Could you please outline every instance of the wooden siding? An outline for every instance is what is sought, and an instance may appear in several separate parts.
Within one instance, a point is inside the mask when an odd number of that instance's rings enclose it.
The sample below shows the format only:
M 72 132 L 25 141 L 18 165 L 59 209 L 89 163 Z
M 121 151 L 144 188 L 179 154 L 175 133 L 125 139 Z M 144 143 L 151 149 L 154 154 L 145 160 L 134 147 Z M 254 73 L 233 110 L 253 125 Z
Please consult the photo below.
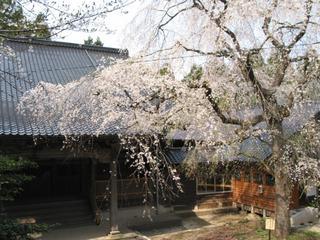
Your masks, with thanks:
M 266 184 L 266 174 L 262 173 L 262 183 L 260 184 L 253 182 L 252 177 L 250 182 L 244 180 L 244 173 L 242 173 L 240 179 L 233 178 L 232 182 L 233 196 L 233 202 L 240 206 L 244 205 L 256 208 L 263 209 L 274 212 L 275 206 L 275 187 Z M 299 190 L 298 186 L 295 186 L 292 193 L 292 200 L 290 204 L 290 209 L 294 209 L 299 207 Z

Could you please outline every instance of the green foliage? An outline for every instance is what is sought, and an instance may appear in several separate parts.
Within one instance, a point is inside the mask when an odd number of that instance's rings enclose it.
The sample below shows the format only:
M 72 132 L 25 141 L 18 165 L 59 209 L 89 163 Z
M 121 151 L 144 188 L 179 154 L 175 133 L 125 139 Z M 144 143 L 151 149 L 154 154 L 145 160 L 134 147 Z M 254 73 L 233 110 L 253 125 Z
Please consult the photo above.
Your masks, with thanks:
M 90 35 L 85 41 L 84 39 L 84 44 L 87 45 L 93 45 L 93 39 Z
M 199 87 L 199 82 L 203 74 L 203 68 L 201 66 L 193 65 L 191 68 L 190 72 L 185 76 L 183 80 L 186 81 L 190 88 L 191 87 Z
M 32 168 L 35 168 L 37 165 L 33 162 L 28 160 L 22 159 L 16 159 L 5 156 L 0 156 L 0 190 L 1 188 L 0 195 L 0 201 L 12 201 L 16 195 L 22 191 L 22 184 L 31 180 L 33 177 L 26 174 L 22 171 Z
M 94 43 L 95 46 L 101 46 L 102 48 L 103 44 L 100 38 L 98 36 L 96 40 Z
M 319 210 L 320 204 L 320 196 L 315 196 L 308 205 L 312 207 L 318 208 Z
M 84 43 L 85 45 L 94 46 L 98 46 L 102 47 L 103 45 L 103 44 L 100 38 L 98 37 L 97 36 L 95 43 L 92 37 L 90 35 L 85 41 L 84 39 Z
M 23 183 L 30 181 L 33 177 L 24 173 L 26 170 L 37 167 L 35 162 L 19 158 L 17 159 L 6 156 L 0 155 L 0 203 L 3 201 L 13 201 L 16 195 L 22 191 L 22 187 Z M 22 240 L 33 239 L 31 234 L 47 231 L 52 227 L 45 224 L 25 223 L 21 223 L 16 219 L 10 219 L 3 215 L 0 215 L 0 239 L 13 240 L 17 239 Z
M 17 3 L 17 1 L 9 0 L 0 0 L 0 29 L 2 29 L 1 35 L 8 37 L 28 37 L 39 38 L 50 39 L 51 34 L 48 25 L 44 22 L 47 20 L 45 15 L 42 13 L 38 14 L 33 20 L 28 19 L 24 14 L 22 6 Z
M 260 237 L 258 238 L 263 238 L 263 239 L 268 237 L 268 230 L 262 229 L 263 228 L 259 228 L 257 229 L 256 230 L 256 235 Z
M 289 236 L 288 240 L 315 240 L 320 239 L 320 233 L 316 232 L 308 231 L 298 231 L 294 233 Z
M 49 231 L 48 230 L 52 227 L 45 224 L 20 224 L 18 220 L 12 219 L 2 218 L 4 219 L 0 219 L 0 239 L 13 240 L 19 239 L 20 240 L 26 240 L 33 239 L 32 234 Z
M 159 72 L 161 76 L 162 76 L 166 75 L 170 73 L 170 69 L 168 67 L 164 67 L 162 68 L 161 68 Z

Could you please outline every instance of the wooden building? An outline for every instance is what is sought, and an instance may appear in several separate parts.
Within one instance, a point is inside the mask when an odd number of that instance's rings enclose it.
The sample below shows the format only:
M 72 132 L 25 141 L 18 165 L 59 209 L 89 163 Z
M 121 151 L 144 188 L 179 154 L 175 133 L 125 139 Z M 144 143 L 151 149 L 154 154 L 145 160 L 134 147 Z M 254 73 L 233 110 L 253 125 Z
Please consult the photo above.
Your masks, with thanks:
M 109 170 L 117 171 L 114 153 L 115 139 L 115 126 L 111 125 L 107 128 L 103 137 L 96 139 L 90 150 L 74 152 L 68 150 L 62 151 L 64 137 L 59 132 L 57 128 L 34 122 L 19 114 L 16 110 L 18 102 L 23 93 L 32 88 L 42 81 L 55 84 L 65 84 L 90 74 L 100 67 L 107 66 L 115 59 L 128 58 L 128 52 L 119 49 L 40 40 L 20 39 L 6 39 L 4 45 L 14 55 L 2 53 L 0 61 L 0 154 L 30 159 L 36 161 L 39 166 L 35 169 L 30 169 L 29 173 L 35 177 L 31 182 L 25 185 L 23 193 L 13 203 L 5 202 L 5 208 L 9 216 L 16 217 L 35 217 L 38 222 L 54 223 L 58 222 L 64 225 L 76 225 L 93 221 L 97 207 L 97 199 L 100 181 L 110 181 L 110 188 L 112 192 L 117 192 L 118 183 L 117 174 L 109 174 Z M 117 202 L 117 194 L 112 194 L 113 205 L 111 211 L 114 216 L 111 221 L 115 231 L 117 231 L 116 220 Z M 91 131 L 85 128 L 81 129 L 71 127 L 74 135 L 79 136 L 85 135 L 90 137 Z M 82 136 L 84 141 L 89 141 L 93 138 Z M 104 179 L 101 179 L 102 170 L 105 170 Z M 121 172 L 122 176 L 126 177 L 125 172 Z
M 273 216 L 275 209 L 275 190 L 274 183 L 275 185 L 274 177 L 270 174 L 263 171 L 259 171 L 255 170 L 249 168 L 249 169 L 245 171 L 241 171 L 234 176 L 232 183 L 233 194 L 232 198 L 235 205 L 236 206 L 241 209 L 260 214 L 264 216 Z M 295 185 L 291 194 L 291 198 L 290 209 L 296 209 L 300 207 L 303 202 L 301 198 L 301 191 L 299 191 L 298 185 Z
M 67 150 L 61 150 L 63 146 L 63 138 L 55 128 L 33 123 L 16 112 L 17 103 L 24 92 L 34 87 L 41 81 L 57 84 L 64 84 L 93 72 L 100 66 L 106 66 L 111 63 L 111 58 L 126 58 L 128 53 L 118 49 L 39 40 L 14 39 L 5 41 L 5 45 L 10 47 L 16 55 L 4 57 L 0 61 L 0 154 L 24 157 L 38 162 L 39 167 L 29 172 L 36 177 L 33 181 L 27 184 L 24 191 L 15 202 L 5 206 L 9 214 L 14 217 L 35 216 L 39 221 L 48 222 L 60 222 L 65 225 L 76 225 L 82 223 L 93 222 L 97 211 L 105 206 L 110 206 L 111 231 L 117 233 L 118 227 L 117 212 L 119 208 L 142 204 L 142 186 L 130 177 L 130 171 L 125 165 L 123 160 L 115 161 L 115 154 L 117 148 L 115 137 L 115 126 L 110 125 L 104 136 L 92 142 L 91 148 L 86 151 L 80 151 L 75 154 Z M 189 179 L 182 176 L 184 192 L 173 201 L 160 203 L 176 206 L 185 206 L 193 209 L 210 208 L 224 208 L 237 204 L 238 206 L 272 212 L 274 207 L 274 190 L 272 176 L 265 174 L 252 172 L 250 176 L 245 171 L 238 176 L 233 176 L 221 174 L 208 178 Z M 182 149 L 168 148 L 167 157 L 174 164 L 180 164 L 187 155 Z M 72 129 L 75 135 L 81 136 L 84 132 L 90 136 L 90 129 Z M 292 209 L 298 207 L 298 190 L 293 193 Z M 111 193 L 108 199 L 112 204 L 106 202 L 105 195 Z M 83 141 L 90 141 L 89 137 L 83 137 Z M 254 149 L 259 147 L 254 145 Z

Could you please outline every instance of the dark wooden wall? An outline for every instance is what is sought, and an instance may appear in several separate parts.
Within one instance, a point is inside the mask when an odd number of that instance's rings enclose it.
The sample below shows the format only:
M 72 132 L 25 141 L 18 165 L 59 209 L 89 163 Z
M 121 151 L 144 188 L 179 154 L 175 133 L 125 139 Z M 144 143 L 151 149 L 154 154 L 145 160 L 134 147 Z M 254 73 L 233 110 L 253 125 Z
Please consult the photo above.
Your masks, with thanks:
M 197 192 L 196 187 L 197 187 L 195 179 L 190 179 L 184 176 L 181 176 L 181 181 L 183 185 L 183 193 L 180 193 L 178 197 L 174 199 L 173 204 L 174 205 L 186 205 L 193 208 L 203 209 L 206 208 L 217 208 L 231 206 L 232 204 L 232 192 L 222 192 L 203 194 L 197 194 Z
M 194 179 L 190 179 L 182 175 L 181 176 L 181 182 L 183 186 L 183 192 L 178 194 L 178 196 L 177 197 L 173 199 L 172 203 L 175 205 L 185 205 L 194 206 L 196 203 L 197 198 L 196 191 L 196 182 Z

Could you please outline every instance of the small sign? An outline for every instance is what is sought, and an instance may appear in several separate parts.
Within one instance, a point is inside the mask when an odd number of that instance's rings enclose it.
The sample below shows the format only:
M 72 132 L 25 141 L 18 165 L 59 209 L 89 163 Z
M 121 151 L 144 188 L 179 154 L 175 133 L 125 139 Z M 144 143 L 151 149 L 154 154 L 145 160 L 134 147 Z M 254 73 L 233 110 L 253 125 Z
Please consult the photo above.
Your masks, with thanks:
M 275 230 L 275 220 L 272 218 L 266 218 L 265 225 L 265 229 L 268 230 Z

